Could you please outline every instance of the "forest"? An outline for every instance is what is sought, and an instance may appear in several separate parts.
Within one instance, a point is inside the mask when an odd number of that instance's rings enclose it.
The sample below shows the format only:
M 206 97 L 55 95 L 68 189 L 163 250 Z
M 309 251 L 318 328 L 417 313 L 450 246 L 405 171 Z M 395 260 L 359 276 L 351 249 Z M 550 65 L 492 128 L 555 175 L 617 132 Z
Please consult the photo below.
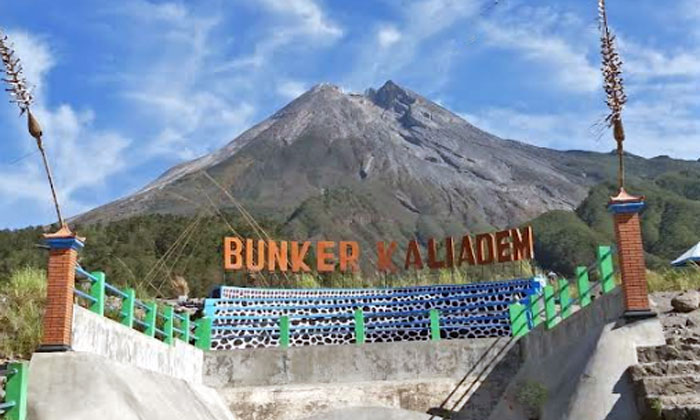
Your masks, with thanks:
M 535 260 L 436 270 L 399 270 L 396 274 L 364 273 L 266 273 L 223 270 L 223 237 L 234 235 L 247 238 L 258 238 L 261 229 L 271 238 L 282 238 L 283 221 L 259 217 L 257 229 L 252 227 L 234 210 L 224 210 L 216 214 L 201 214 L 195 217 L 158 214 L 136 217 L 110 223 L 72 226 L 75 231 L 87 238 L 85 249 L 80 253 L 79 262 L 88 271 L 105 271 L 109 282 L 119 286 L 128 285 L 149 295 L 166 296 L 173 293 L 170 286 L 172 278 L 181 277 L 187 281 L 191 296 L 204 296 L 219 284 L 273 287 L 355 287 L 493 280 L 528 275 L 536 271 L 544 272 L 552 270 L 562 276 L 570 277 L 577 265 L 587 265 L 596 260 L 594 253 L 597 245 L 614 243 L 612 220 L 604 205 L 615 191 L 612 184 L 601 184 L 591 189 L 588 196 L 575 211 L 550 211 L 532 220 Z M 652 270 L 663 272 L 670 270 L 669 262 L 700 240 L 700 179 L 696 173 L 686 171 L 662 175 L 651 182 L 638 182 L 629 186 L 631 192 L 646 197 L 647 206 L 642 214 L 642 226 L 647 265 Z M 41 235 L 51 227 L 31 227 L 23 229 L 0 231 L 0 283 L 7 281 L 14 271 L 26 268 L 45 269 L 47 257 Z M 313 261 L 315 254 L 312 248 L 306 257 Z

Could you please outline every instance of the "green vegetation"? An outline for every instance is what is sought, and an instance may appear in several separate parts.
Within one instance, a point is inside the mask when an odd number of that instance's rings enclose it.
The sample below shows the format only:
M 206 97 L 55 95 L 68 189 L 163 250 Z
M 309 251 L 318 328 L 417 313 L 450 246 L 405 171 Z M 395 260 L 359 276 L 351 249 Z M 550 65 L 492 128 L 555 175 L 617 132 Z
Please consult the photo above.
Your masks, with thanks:
M 0 283 L 0 358 L 28 358 L 37 347 L 41 338 L 42 320 L 46 291 L 46 276 L 43 270 L 28 267 L 19 269 L 11 274 L 5 282 Z
M 627 187 L 628 191 L 636 195 L 645 195 L 647 206 L 641 213 L 642 233 L 647 265 L 651 269 L 665 273 L 666 277 L 672 278 L 677 275 L 671 270 L 669 262 L 700 240 L 700 202 L 697 197 L 700 186 L 700 172 L 684 171 L 664 174 L 655 179 L 644 182 L 638 180 Z M 588 196 L 574 212 L 556 211 L 545 213 L 532 222 L 535 233 L 535 243 L 536 257 L 538 264 L 546 269 L 551 269 L 570 277 L 576 265 L 586 261 L 593 261 L 593 253 L 596 245 L 603 243 L 614 243 L 612 217 L 607 211 L 605 204 L 617 191 L 612 184 L 601 184 L 591 189 Z
M 193 218 L 159 214 L 132 218 L 104 225 L 76 226 L 72 229 L 87 238 L 85 249 L 80 253 L 79 262 L 88 271 L 104 271 L 107 275 L 107 281 L 119 287 L 135 287 L 138 296 L 174 296 L 178 294 L 173 288 L 172 279 L 180 274 L 188 282 L 191 296 L 201 296 L 207 294 L 211 288 L 217 285 L 234 281 L 222 268 L 222 237 L 232 234 L 231 227 L 243 236 L 256 237 L 250 227 L 238 217 L 227 212 L 219 216 L 201 216 Z M 12 231 L 0 231 L 0 286 L 19 268 L 27 266 L 46 269 L 47 253 L 41 248 L 43 229 L 36 227 Z M 276 224 L 263 220 L 258 221 L 273 238 L 277 232 Z M 247 279 L 255 283 L 256 279 Z
M 648 402 L 655 419 L 662 419 L 663 408 L 663 404 L 659 398 L 651 398 Z
M 647 273 L 647 281 L 650 292 L 672 291 L 696 289 L 700 289 L 700 267 L 694 266 L 683 268 L 666 268 L 661 270 L 653 271 Z
M 527 414 L 530 419 L 539 419 L 542 409 L 548 398 L 548 391 L 546 387 L 540 383 L 535 381 L 527 381 L 519 383 L 518 390 L 516 397 L 518 401 L 524 408 Z
M 79 263 L 89 271 L 105 271 L 108 282 L 120 288 L 133 287 L 141 300 L 150 297 L 175 297 L 180 294 L 173 279 L 184 278 L 192 296 L 204 296 L 215 286 L 220 284 L 261 287 L 386 287 L 419 284 L 456 283 L 512 278 L 531 275 L 533 268 L 526 262 L 521 262 L 474 267 L 468 266 L 453 270 L 422 270 L 375 276 L 335 273 L 327 274 L 307 273 L 303 274 L 224 272 L 222 265 L 222 237 L 233 234 L 232 229 L 243 237 L 259 237 L 244 220 L 230 213 L 222 215 L 191 218 L 171 215 L 153 215 L 136 217 L 113 223 L 74 227 L 74 231 L 87 238 L 84 250 L 80 252 Z M 41 247 L 43 230 L 39 227 L 13 231 L 0 231 L 0 284 L 6 281 L 19 267 L 30 266 L 45 269 L 47 258 L 46 251 Z M 281 233 L 280 225 L 268 220 L 258 220 L 271 238 L 288 237 L 286 232 Z M 364 260 L 373 260 L 371 254 L 373 246 L 366 244 L 364 250 L 369 254 Z M 89 285 L 78 282 L 78 286 L 87 292 Z M 108 300 L 107 313 L 113 312 Z
M 536 265 L 525 263 L 498 264 L 482 267 L 463 267 L 458 270 L 411 271 L 388 275 L 314 274 L 265 274 L 224 272 L 222 265 L 222 238 L 235 232 L 241 237 L 260 237 L 238 213 L 232 211 L 191 217 L 156 214 L 131 218 L 117 222 L 73 227 L 88 240 L 80 256 L 80 264 L 88 270 L 101 270 L 107 274 L 107 281 L 119 287 L 134 287 L 138 296 L 173 297 L 179 294 L 172 280 L 179 276 L 185 279 L 191 296 L 204 296 L 215 286 L 221 284 L 266 287 L 385 287 L 415 284 L 458 283 L 528 276 L 540 268 L 571 278 L 576 266 L 595 262 L 595 249 L 599 244 L 614 244 L 612 219 L 604 204 L 616 191 L 612 184 L 601 184 L 591 189 L 588 196 L 575 211 L 551 211 L 534 219 Z M 665 290 L 700 286 L 697 271 L 672 269 L 668 263 L 700 239 L 700 172 L 685 170 L 677 172 L 660 172 L 655 179 L 632 178 L 628 191 L 647 197 L 647 207 L 642 213 L 642 226 L 647 265 L 655 271 L 648 276 L 652 290 Z M 387 215 L 379 217 L 373 196 L 355 196 L 340 187 L 304 204 L 286 222 L 258 217 L 258 222 L 271 238 L 316 238 L 332 226 L 344 235 L 341 239 L 352 238 L 359 241 L 365 254 L 362 260 L 367 273 L 373 266 L 374 230 L 384 237 L 400 241 L 407 235 L 423 239 L 433 233 L 400 231 Z M 24 267 L 45 268 L 47 257 L 42 245 L 42 228 L 28 228 L 12 231 L 0 230 L 0 287 L 5 287 L 13 275 Z M 435 221 L 426 219 L 419 222 L 429 231 L 435 230 Z M 341 208 L 340 219 L 329 217 Z

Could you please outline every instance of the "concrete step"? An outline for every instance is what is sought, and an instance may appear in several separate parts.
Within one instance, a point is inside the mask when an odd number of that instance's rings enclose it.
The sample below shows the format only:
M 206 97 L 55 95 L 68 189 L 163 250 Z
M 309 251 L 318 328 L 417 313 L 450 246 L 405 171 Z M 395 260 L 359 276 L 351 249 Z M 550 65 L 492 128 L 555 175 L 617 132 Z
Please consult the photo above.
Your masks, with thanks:
M 649 402 L 656 400 L 664 407 L 673 407 L 696 406 L 700 405 L 700 395 L 695 393 L 687 393 L 689 394 L 676 395 L 672 396 L 668 395 L 664 395 L 652 394 L 645 396 L 646 401 Z
M 651 394 L 644 397 L 649 401 L 653 400 L 657 400 L 665 407 L 689 406 L 694 405 L 700 405 L 700 395 L 696 394 L 670 395 L 661 395 Z
M 651 363 L 663 361 L 685 360 L 686 361 L 700 361 L 700 345 L 692 344 L 680 343 L 676 345 L 667 345 L 651 347 L 640 347 L 637 349 L 638 359 L 639 363 Z
M 377 381 L 359 382 L 290 384 L 285 385 L 219 388 L 218 392 L 227 403 L 231 411 L 237 419 L 304 419 L 324 420 L 337 418 L 328 413 L 352 408 L 367 407 L 380 408 L 388 410 L 404 410 L 415 413 L 425 413 L 432 407 L 439 407 L 444 399 L 455 387 L 459 380 L 454 378 L 426 378 L 418 380 Z M 374 417 L 343 417 L 344 420 L 365 419 L 394 419 L 415 417 L 383 417 L 378 414 Z M 432 416 L 425 415 L 426 420 Z
M 700 375 L 673 375 L 671 376 L 649 377 L 641 379 L 642 391 L 644 395 L 650 395 L 671 396 L 673 397 L 681 395 L 693 394 L 697 395 L 699 405 L 700 403 Z
M 694 394 L 686 394 L 688 395 L 666 396 L 651 395 L 646 397 L 645 402 L 647 406 L 647 418 L 656 418 L 666 420 L 700 420 L 700 395 Z
M 679 361 L 664 361 L 639 364 L 631 367 L 630 371 L 632 379 L 636 381 L 649 377 L 656 377 L 672 375 L 700 375 L 700 361 L 691 361 L 681 360 Z
M 693 406 L 673 407 L 667 408 L 663 407 L 661 411 L 661 418 L 665 420 L 700 420 L 700 405 L 691 405 Z
M 666 339 L 667 345 L 676 345 L 683 344 L 696 345 L 700 345 L 700 336 L 694 335 L 689 335 L 687 336 L 679 336 L 668 338 Z

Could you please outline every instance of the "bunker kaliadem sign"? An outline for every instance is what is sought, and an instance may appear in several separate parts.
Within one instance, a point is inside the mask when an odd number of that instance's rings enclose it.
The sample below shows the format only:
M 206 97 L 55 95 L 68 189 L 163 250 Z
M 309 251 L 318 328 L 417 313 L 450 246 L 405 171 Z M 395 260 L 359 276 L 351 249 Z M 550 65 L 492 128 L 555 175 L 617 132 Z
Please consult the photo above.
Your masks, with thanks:
M 289 241 L 267 240 L 233 237 L 224 237 L 224 268 L 228 270 L 299 272 L 309 272 L 358 271 L 361 254 L 360 245 L 355 241 Z M 483 265 L 532 259 L 534 254 L 532 226 L 527 226 L 490 233 L 482 233 L 475 236 L 465 235 L 457 243 L 453 237 L 444 238 L 443 249 L 439 250 L 438 242 L 433 238 L 427 240 L 425 253 L 416 239 L 409 241 L 406 247 L 402 266 L 406 269 L 422 269 L 426 267 L 430 269 L 457 268 L 463 265 Z M 398 248 L 397 241 L 388 242 L 376 242 L 376 269 L 381 272 L 395 272 L 397 268 L 394 256 Z M 309 258 L 313 246 L 315 258 Z

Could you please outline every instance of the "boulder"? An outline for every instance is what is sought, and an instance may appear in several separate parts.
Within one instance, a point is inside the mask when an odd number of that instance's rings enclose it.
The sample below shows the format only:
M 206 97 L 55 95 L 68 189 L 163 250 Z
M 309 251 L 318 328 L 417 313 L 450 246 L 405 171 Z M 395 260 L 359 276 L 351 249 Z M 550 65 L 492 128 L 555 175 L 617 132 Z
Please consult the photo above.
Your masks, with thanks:
M 676 296 L 671 300 L 671 304 L 675 312 L 691 312 L 700 307 L 700 292 L 693 290 L 682 293 Z

